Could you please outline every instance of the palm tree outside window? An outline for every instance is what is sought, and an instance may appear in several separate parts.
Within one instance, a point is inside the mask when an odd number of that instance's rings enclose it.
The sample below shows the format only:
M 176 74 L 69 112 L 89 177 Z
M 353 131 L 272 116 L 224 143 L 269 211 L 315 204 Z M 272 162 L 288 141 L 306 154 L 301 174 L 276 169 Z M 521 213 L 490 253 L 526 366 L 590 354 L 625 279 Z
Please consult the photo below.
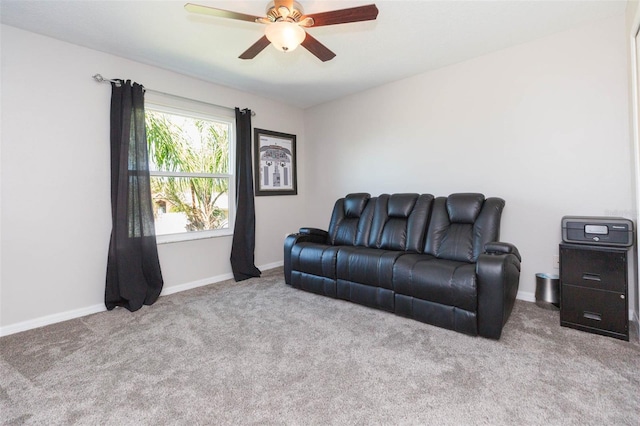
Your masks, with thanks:
M 232 118 L 212 116 L 148 104 L 146 108 L 146 126 L 149 156 L 149 165 L 156 232 L 159 242 L 208 237 L 219 235 L 231 235 L 234 221 L 234 204 L 232 164 L 232 145 L 229 141 L 234 139 L 234 123 Z

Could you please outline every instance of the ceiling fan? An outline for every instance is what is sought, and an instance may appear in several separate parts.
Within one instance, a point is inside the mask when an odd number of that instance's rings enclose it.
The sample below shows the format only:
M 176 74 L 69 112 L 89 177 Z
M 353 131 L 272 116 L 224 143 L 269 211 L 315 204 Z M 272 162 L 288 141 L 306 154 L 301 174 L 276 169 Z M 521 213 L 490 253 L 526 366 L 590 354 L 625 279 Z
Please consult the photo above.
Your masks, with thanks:
M 255 16 L 196 4 L 188 3 L 184 6 L 188 12 L 232 19 L 266 24 L 265 35 L 238 57 L 242 59 L 252 59 L 271 43 L 280 51 L 289 52 L 301 45 L 323 62 L 330 60 L 337 55 L 304 30 L 305 28 L 339 24 L 371 20 L 375 20 L 378 14 L 378 8 L 373 4 L 369 5 L 305 15 L 302 6 L 296 1 L 288 0 L 270 1 L 267 7 L 265 17 Z

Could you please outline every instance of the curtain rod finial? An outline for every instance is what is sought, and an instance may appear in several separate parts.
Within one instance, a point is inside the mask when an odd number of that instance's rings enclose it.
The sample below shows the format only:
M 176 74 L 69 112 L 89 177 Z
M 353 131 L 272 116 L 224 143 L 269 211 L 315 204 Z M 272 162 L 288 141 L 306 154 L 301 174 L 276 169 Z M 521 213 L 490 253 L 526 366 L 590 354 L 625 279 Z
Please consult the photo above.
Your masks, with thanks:
M 93 75 L 92 77 L 96 82 L 101 83 L 113 83 L 117 86 L 115 87 L 120 87 L 120 81 L 116 80 L 109 79 L 105 79 L 100 73 Z

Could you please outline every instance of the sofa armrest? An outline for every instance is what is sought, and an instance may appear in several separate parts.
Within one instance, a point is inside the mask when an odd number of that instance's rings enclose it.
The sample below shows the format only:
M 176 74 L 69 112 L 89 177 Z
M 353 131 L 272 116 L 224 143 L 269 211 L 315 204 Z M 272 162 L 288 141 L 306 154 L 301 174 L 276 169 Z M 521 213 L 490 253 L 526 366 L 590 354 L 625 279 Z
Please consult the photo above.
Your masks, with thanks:
M 521 261 L 521 257 L 519 252 L 517 248 L 512 244 L 504 242 L 490 242 L 484 245 L 484 249 L 485 253 L 492 254 L 513 254 L 517 257 L 519 261 Z
M 314 235 L 322 237 L 324 237 L 326 241 L 329 235 L 327 231 L 321 229 L 305 227 L 306 228 L 300 228 L 299 233 L 301 234 L 310 235 Z
M 291 283 L 291 256 L 292 248 L 297 244 L 303 242 L 310 242 L 323 244 L 327 242 L 328 234 L 324 230 L 324 236 L 322 232 L 308 233 L 297 233 L 288 235 L 285 239 L 284 246 L 284 272 L 286 285 Z M 301 228 L 304 229 L 315 229 L 313 228 Z M 319 232 L 323 230 L 315 230 Z
M 499 339 L 504 325 L 509 317 L 513 308 L 519 285 L 520 267 L 520 256 L 517 250 L 507 253 L 493 250 L 479 256 L 476 266 L 478 293 L 478 334 L 487 338 Z M 508 246 L 502 246 L 501 250 L 506 250 Z

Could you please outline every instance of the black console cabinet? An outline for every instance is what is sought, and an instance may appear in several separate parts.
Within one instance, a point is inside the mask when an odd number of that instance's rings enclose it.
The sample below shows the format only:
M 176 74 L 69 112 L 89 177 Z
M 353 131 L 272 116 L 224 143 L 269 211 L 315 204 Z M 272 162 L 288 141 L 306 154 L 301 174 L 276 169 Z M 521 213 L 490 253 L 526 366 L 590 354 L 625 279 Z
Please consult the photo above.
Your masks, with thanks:
M 627 249 L 610 247 L 568 244 L 560 244 L 560 325 L 629 341 L 628 308 Z

